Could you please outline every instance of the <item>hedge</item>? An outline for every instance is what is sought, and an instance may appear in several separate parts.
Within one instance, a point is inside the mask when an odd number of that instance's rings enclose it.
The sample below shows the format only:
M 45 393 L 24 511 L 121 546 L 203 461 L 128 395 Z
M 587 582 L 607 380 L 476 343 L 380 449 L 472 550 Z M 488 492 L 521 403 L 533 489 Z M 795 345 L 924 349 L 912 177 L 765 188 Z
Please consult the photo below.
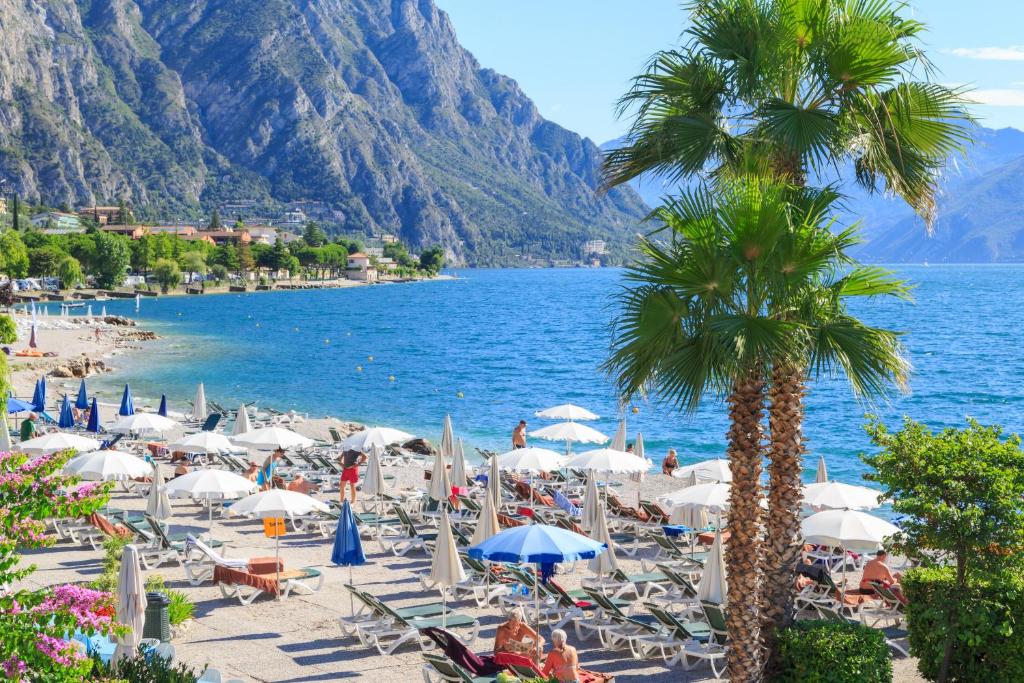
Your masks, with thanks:
M 919 658 L 919 670 L 927 680 L 937 680 L 943 657 L 947 634 L 953 633 L 953 650 L 948 682 L 1019 683 L 1024 680 L 1024 574 L 1018 571 L 1007 571 L 980 579 L 972 579 L 966 592 L 955 589 L 955 569 L 951 567 L 912 569 L 903 577 L 902 585 L 909 602 L 907 610 L 909 625 L 911 654 Z
M 800 621 L 779 632 L 779 652 L 775 674 L 772 680 L 781 683 L 890 683 L 892 676 L 891 657 L 882 632 L 863 625 L 840 621 L 822 620 L 818 621 Z

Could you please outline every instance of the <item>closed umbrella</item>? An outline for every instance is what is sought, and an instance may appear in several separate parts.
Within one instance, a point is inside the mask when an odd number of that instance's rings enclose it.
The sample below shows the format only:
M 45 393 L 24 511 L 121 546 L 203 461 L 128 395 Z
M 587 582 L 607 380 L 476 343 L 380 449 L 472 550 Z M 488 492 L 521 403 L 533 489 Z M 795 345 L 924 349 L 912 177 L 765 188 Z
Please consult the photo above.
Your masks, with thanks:
M 74 427 L 75 423 L 70 401 L 65 393 L 61 403 L 58 422 L 58 427 L 62 429 L 70 429 Z
M 866 487 L 828 481 L 806 485 L 803 491 L 803 503 L 813 509 L 845 509 L 868 510 L 879 507 L 884 494 L 880 491 Z
M 533 437 L 554 441 L 564 441 L 566 445 L 566 453 L 570 454 L 572 442 L 593 443 L 604 443 L 608 440 L 607 436 L 596 430 L 585 425 L 570 421 L 551 425 L 530 433 Z
M 440 452 L 438 452 L 435 459 L 428 491 L 428 495 L 431 499 L 442 503 L 447 500 L 451 493 L 451 486 L 449 478 L 444 455 Z
M 168 446 L 169 450 L 197 453 L 217 454 L 238 451 L 240 447 L 231 442 L 227 437 L 222 434 L 205 431 L 201 431 L 183 437 Z
M 378 540 L 379 538 L 379 521 L 381 517 L 382 509 L 380 498 L 384 493 L 385 485 L 380 459 L 382 448 L 379 446 L 374 446 L 368 455 L 366 469 L 362 484 L 362 490 L 364 494 L 371 497 L 375 503 L 374 509 L 377 513 L 378 527 Z
M 132 545 L 126 545 L 122 553 L 118 582 L 118 600 L 116 610 L 117 623 L 127 627 L 125 633 L 117 636 L 117 644 L 112 658 L 115 663 L 124 658 L 134 657 L 141 641 L 147 602 L 144 581 L 140 570 L 138 549 Z
M 439 452 L 446 458 L 453 458 L 455 449 L 453 429 L 450 415 L 445 415 L 444 424 L 441 438 L 439 446 Z
M 193 403 L 192 418 L 195 421 L 200 421 L 205 420 L 208 416 L 207 403 L 205 393 L 204 384 L 200 382 L 197 389 Z
M 498 457 L 495 455 L 490 458 L 489 463 L 488 486 L 488 494 L 492 499 L 496 511 L 501 503 L 501 492 L 500 473 Z
M 239 407 L 237 412 L 232 431 L 232 436 L 237 436 L 245 433 L 251 431 L 252 427 L 250 421 L 248 413 L 244 404 Z
M 161 399 L 158 410 L 158 415 L 165 417 L 168 417 L 168 411 L 167 400 L 166 395 L 161 394 Z
M 18 446 L 19 450 L 31 455 L 42 454 L 47 454 L 60 451 L 73 450 L 83 453 L 100 449 L 100 443 L 96 440 L 69 433 L 59 432 L 54 432 L 21 442 Z
M 349 567 L 349 584 L 354 585 L 352 570 L 353 566 L 365 564 L 366 560 L 362 546 L 357 525 L 348 500 L 344 498 L 338 521 L 331 557 L 331 561 L 336 565 Z M 354 616 L 354 608 L 352 595 L 350 591 L 350 611 Z
M 64 474 L 77 475 L 88 481 L 126 481 L 151 475 L 152 466 L 144 460 L 133 455 L 119 451 L 111 450 L 99 450 L 78 455 L 67 462 L 63 468 Z
M 494 503 L 494 499 L 491 493 L 491 487 L 498 487 L 497 481 L 492 482 L 488 480 L 488 490 L 484 498 L 475 529 L 472 538 L 472 544 L 475 545 L 480 543 L 500 532 L 500 526 L 497 517 L 496 507 Z
M 602 513 L 602 504 L 599 495 L 596 475 L 592 472 L 587 472 L 587 478 L 584 499 L 584 503 L 581 515 L 581 527 L 589 533 L 596 527 L 598 518 Z
M 820 484 L 828 482 L 828 473 L 824 457 L 822 454 L 819 458 L 817 466 L 815 482 Z
M 189 497 L 199 501 L 205 501 L 208 506 L 209 529 L 212 536 L 212 506 L 211 501 L 233 499 L 241 497 L 253 492 L 258 488 L 255 483 L 244 477 L 227 471 L 214 469 L 206 469 L 193 471 L 175 478 L 165 485 L 165 490 L 170 497 Z
M 122 416 L 131 416 L 135 413 L 132 397 L 129 386 L 127 383 L 124 388 L 121 402 L 118 414 Z
M 13 450 L 12 445 L 9 428 L 6 420 L 6 416 L 0 416 L 0 452 L 9 452 Z
M 169 496 L 164 487 L 164 480 L 161 467 L 157 463 L 153 463 L 153 469 L 152 482 L 148 497 L 146 510 L 148 515 L 158 520 L 168 519 L 173 513 L 173 511 Z
M 610 448 L 617 451 L 626 451 L 627 446 L 626 423 L 624 419 L 619 421 L 617 430 L 611 441 Z
M 313 440 L 288 429 L 274 426 L 252 430 L 232 437 L 232 441 L 236 444 L 259 450 L 271 450 L 282 449 L 286 450 L 298 448 L 308 448 L 314 445 Z
M 86 384 L 84 379 L 81 379 L 80 385 L 75 403 L 75 407 L 81 410 L 87 409 L 89 406 L 89 400 L 88 400 Z
M 465 459 L 462 440 L 459 437 L 456 441 L 452 459 L 451 473 L 450 478 L 454 486 L 465 487 L 468 480 L 465 463 Z
M 29 347 L 32 348 L 37 348 L 37 332 L 36 323 L 31 324 L 30 332 Z
M 89 418 L 86 428 L 86 431 L 93 433 L 98 433 L 101 431 L 101 427 L 98 403 L 97 399 L 93 396 Z
M 447 510 L 443 508 L 431 564 L 430 579 L 435 585 L 450 588 L 466 580 L 466 575 L 457 550 Z M 448 590 L 442 590 L 443 609 L 442 614 L 442 628 L 446 627 L 446 606 Z
M 595 527 L 591 530 L 590 534 L 593 539 L 605 545 L 606 549 L 588 562 L 589 569 L 600 577 L 618 570 L 619 566 L 615 554 L 614 545 L 608 528 L 606 516 L 603 508 L 599 508 Z
M 178 427 L 178 423 L 172 419 L 153 413 L 145 413 L 137 412 L 120 418 L 110 427 L 110 431 L 115 433 L 136 434 L 143 434 L 152 433 L 159 434 Z
M 45 377 L 42 377 L 36 382 L 32 400 L 33 410 L 37 412 L 44 412 L 46 403 L 46 388 Z
M 732 481 L 732 477 L 728 460 L 722 459 L 714 459 L 680 467 L 674 471 L 672 476 L 676 478 L 685 479 L 689 477 L 691 473 L 696 474 L 698 482 L 703 483 L 721 482 L 728 483 Z
M 649 466 L 653 465 L 652 461 L 646 458 L 643 437 L 642 433 L 637 432 L 636 441 L 635 439 L 633 453 L 639 458 L 647 461 Z M 640 482 L 644 479 L 646 472 L 637 472 L 630 475 L 630 479 L 633 481 Z M 640 496 L 640 491 L 638 487 L 637 491 L 638 501 Z
M 584 420 L 596 420 L 599 416 L 581 407 L 567 403 L 542 410 L 535 413 L 536 416 L 541 418 L 573 421 Z
M 725 605 L 727 601 L 727 579 L 720 531 L 716 531 L 714 541 L 709 551 L 698 587 L 697 594 L 698 599 L 720 605 Z
M 383 427 L 373 427 L 352 434 L 343 441 L 342 446 L 343 450 L 356 450 L 368 454 L 374 444 L 384 448 L 390 445 L 401 443 L 412 439 L 413 435 L 400 430 Z

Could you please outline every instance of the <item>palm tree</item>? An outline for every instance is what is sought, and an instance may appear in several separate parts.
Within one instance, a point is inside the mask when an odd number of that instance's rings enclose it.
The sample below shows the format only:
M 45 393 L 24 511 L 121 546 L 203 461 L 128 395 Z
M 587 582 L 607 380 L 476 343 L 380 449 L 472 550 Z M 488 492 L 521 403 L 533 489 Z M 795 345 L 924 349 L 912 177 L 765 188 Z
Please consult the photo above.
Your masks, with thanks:
M 854 228 L 833 234 L 827 215 L 837 197 L 834 192 L 791 187 L 762 177 L 722 178 L 717 181 L 714 193 L 687 192 L 651 214 L 671 233 L 668 244 L 644 237 L 639 244 L 643 258 L 629 268 L 611 356 L 606 364 L 624 398 L 649 391 L 689 412 L 696 409 L 706 394 L 726 399 L 729 409 L 728 451 L 732 476 L 726 559 L 729 580 L 727 622 L 730 638 L 729 678 L 734 681 L 758 681 L 765 663 L 761 644 L 762 548 L 765 536 L 761 483 L 763 447 L 762 424 L 768 396 L 767 381 L 773 368 L 792 365 L 826 371 L 838 365 L 847 370 L 861 391 L 873 390 L 904 370 L 895 334 L 863 325 L 845 313 L 844 298 L 861 293 L 902 293 L 902 286 L 883 271 L 855 266 L 844 254 L 854 240 Z
M 611 187 L 651 171 L 675 181 L 733 171 L 747 163 L 752 152 L 763 156 L 777 174 L 794 184 L 838 174 L 851 165 L 857 183 L 873 191 L 884 190 L 900 196 L 931 226 L 935 213 L 936 180 L 951 155 L 962 151 L 970 138 L 971 119 L 963 92 L 929 82 L 930 67 L 918 41 L 925 27 L 920 22 L 900 16 L 906 6 L 897 0 L 703 0 L 689 4 L 691 22 L 683 48 L 659 53 L 620 103 L 620 112 L 636 110 L 626 145 L 609 153 L 604 168 L 605 184 Z M 797 525 L 802 448 L 803 390 L 807 367 L 797 362 L 772 367 L 769 404 L 772 450 L 766 560 L 768 612 L 785 617 L 791 608 L 791 559 L 798 548 Z

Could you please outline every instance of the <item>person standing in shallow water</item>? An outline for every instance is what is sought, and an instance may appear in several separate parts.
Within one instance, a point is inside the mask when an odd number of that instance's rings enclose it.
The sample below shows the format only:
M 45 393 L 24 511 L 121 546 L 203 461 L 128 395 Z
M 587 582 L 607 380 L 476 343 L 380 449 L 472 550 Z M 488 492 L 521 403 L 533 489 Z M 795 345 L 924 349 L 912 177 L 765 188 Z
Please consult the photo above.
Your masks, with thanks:
M 526 432 L 527 424 L 525 420 L 520 420 L 518 424 L 514 429 L 512 435 L 512 445 L 513 449 L 517 449 L 526 448 Z

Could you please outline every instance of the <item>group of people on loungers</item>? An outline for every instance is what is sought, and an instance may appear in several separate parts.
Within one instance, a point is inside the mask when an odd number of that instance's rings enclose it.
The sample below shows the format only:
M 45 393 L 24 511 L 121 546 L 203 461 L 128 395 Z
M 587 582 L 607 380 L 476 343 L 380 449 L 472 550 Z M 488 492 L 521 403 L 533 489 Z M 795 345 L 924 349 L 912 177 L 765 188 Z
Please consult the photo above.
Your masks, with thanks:
M 517 607 L 511 611 L 506 622 L 499 626 L 495 638 L 495 656 L 505 653 L 527 657 L 537 665 L 541 665 L 540 653 L 544 650 L 544 638 L 526 623 L 522 609 Z M 543 659 L 542 673 L 546 677 L 553 676 L 562 683 L 577 683 L 580 679 L 578 654 L 576 648 L 567 644 L 567 633 L 561 629 L 556 629 L 551 632 L 552 648 Z

